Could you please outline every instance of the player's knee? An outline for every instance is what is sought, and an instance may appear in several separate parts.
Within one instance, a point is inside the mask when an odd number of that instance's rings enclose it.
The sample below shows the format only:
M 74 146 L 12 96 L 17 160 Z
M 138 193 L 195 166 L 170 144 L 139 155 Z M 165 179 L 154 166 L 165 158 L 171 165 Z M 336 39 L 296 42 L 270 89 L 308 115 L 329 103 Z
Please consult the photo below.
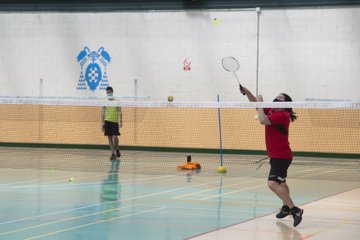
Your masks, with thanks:
M 272 190 L 274 190 L 279 184 L 279 183 L 275 181 L 269 180 L 268 183 L 268 187 Z

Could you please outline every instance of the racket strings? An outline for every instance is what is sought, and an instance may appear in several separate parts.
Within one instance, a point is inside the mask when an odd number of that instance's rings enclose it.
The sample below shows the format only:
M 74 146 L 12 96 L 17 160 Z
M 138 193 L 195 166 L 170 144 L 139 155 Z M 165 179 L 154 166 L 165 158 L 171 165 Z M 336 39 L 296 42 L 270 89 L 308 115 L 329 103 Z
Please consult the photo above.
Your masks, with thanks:
M 238 61 L 233 57 L 225 57 L 224 59 L 223 57 L 222 64 L 224 69 L 231 72 L 236 72 L 239 68 L 240 66 Z

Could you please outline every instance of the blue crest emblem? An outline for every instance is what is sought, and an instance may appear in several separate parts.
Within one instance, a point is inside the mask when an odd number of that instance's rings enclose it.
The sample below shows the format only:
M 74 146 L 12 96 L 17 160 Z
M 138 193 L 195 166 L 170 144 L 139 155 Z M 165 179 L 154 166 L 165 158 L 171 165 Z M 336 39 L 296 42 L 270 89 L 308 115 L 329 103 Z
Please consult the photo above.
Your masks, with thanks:
M 79 80 L 77 88 L 79 90 L 86 90 L 88 86 L 93 93 L 99 85 L 101 90 L 105 90 L 109 86 L 106 69 L 107 65 L 110 63 L 111 59 L 110 55 L 101 46 L 97 52 L 91 51 L 88 47 L 84 47 L 84 49 L 77 55 L 77 60 L 81 66 L 81 71 Z

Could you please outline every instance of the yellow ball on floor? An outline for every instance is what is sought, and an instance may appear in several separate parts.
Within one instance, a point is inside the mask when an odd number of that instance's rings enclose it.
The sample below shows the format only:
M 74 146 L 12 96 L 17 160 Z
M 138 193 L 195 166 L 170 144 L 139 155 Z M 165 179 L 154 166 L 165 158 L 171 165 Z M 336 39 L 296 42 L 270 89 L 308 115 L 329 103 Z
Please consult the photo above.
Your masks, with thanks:
M 74 178 L 72 177 L 70 177 L 68 181 L 71 183 L 72 182 L 74 182 Z
M 217 168 L 217 172 L 220 173 L 226 173 L 227 171 L 227 170 L 224 166 L 220 166 Z

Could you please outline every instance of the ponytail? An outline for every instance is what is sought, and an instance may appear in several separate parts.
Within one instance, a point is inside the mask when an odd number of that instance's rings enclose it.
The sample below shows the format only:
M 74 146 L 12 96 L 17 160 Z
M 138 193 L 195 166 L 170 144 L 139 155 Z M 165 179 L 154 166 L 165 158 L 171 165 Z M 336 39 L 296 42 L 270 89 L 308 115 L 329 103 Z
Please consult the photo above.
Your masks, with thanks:
M 293 121 L 297 120 L 297 116 L 295 112 L 293 112 L 292 108 L 287 108 L 286 111 L 290 112 L 290 116 L 291 122 L 295 122 Z
M 287 110 L 290 114 L 290 116 L 291 122 L 292 122 L 296 120 L 297 120 L 297 116 L 295 112 L 293 112 L 292 108 L 286 108 L 286 112 Z M 292 100 L 290 96 L 284 93 L 281 93 L 281 96 L 282 94 L 285 98 L 285 102 L 292 102 Z

